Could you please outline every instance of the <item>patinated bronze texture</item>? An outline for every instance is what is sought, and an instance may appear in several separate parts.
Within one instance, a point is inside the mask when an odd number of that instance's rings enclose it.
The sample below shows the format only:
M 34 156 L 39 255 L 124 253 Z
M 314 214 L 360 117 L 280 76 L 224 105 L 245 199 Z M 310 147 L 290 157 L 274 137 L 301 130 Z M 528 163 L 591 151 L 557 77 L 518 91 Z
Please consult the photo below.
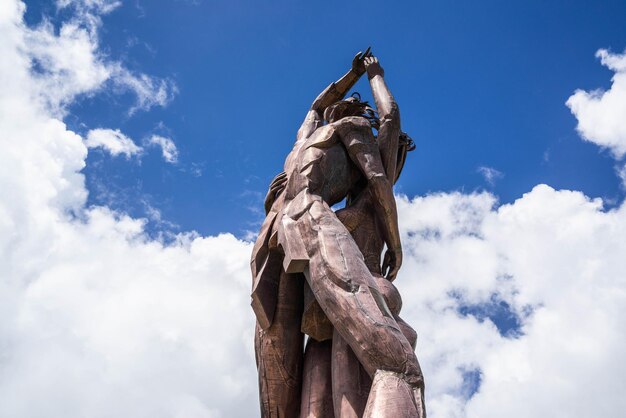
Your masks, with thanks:
M 285 161 L 284 171 L 272 181 L 265 201 L 266 217 L 253 250 L 251 266 L 253 278 L 252 304 L 257 320 L 255 339 L 262 417 L 425 417 L 423 375 L 414 352 L 416 334 L 398 315 L 401 305 L 400 296 L 392 282 L 402 264 L 402 252 L 392 185 L 398 177 L 411 144 L 401 132 L 398 108 L 385 83 L 383 69 L 368 50 L 354 58 L 349 72 L 322 92 L 313 103 L 297 135 L 295 145 Z M 358 97 L 342 100 L 346 93 L 367 70 L 379 115 Z M 335 213 L 330 207 L 346 199 L 346 208 Z M 305 333 L 309 337 L 305 351 L 303 345 Z M 381 266 L 381 254 L 385 245 L 387 249 Z
M 398 291 L 391 281 L 387 280 L 381 275 L 380 260 L 384 242 L 377 232 L 376 218 L 373 214 L 372 195 L 366 189 L 354 190 L 351 194 L 346 208 L 339 211 L 337 215 L 351 233 L 363 255 L 366 263 L 376 282 L 390 312 L 410 344 L 415 348 L 417 335 L 413 329 L 398 316 L 403 302 Z M 335 334 L 333 338 L 332 367 L 335 416 L 344 418 L 361 417 L 364 413 L 372 382 L 361 366 L 351 349 L 339 335 Z M 380 73 L 369 78 L 380 121 L 377 140 L 387 176 L 393 183 L 397 180 L 403 167 L 406 156 L 411 144 L 401 132 L 399 110 Z M 374 60 L 369 57 L 366 61 Z M 400 141 L 401 136 L 406 140 Z

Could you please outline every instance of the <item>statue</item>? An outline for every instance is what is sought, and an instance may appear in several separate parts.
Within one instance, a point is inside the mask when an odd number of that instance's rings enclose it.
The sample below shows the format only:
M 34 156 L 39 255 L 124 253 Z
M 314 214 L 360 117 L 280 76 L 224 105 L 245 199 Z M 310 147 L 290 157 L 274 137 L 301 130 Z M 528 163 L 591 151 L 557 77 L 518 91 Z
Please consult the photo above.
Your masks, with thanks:
M 296 142 L 284 165 L 284 171 L 271 182 L 265 205 L 267 215 L 254 247 L 251 264 L 253 277 L 252 305 L 257 318 L 255 341 L 262 417 L 425 417 L 423 375 L 414 352 L 415 332 L 398 317 L 400 297 L 392 282 L 403 262 L 392 183 L 396 181 L 412 142 L 400 130 L 398 109 L 384 81 L 383 69 L 369 50 L 357 54 L 348 73 L 324 90 L 313 103 L 297 135 Z M 342 100 L 346 93 L 367 70 L 380 118 L 368 105 L 355 96 Z M 345 199 L 348 205 L 336 214 L 330 207 Z M 380 259 L 383 243 L 388 247 L 381 268 Z M 306 351 L 303 343 L 305 333 L 309 336 Z M 372 128 L 378 129 L 378 142 L 373 134 Z

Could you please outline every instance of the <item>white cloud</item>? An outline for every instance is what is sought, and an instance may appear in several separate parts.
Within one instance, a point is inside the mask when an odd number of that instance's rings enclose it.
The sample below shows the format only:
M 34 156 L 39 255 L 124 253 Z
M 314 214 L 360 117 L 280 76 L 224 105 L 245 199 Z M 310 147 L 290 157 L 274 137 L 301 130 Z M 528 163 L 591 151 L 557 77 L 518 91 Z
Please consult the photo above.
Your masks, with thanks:
M 122 88 L 127 88 L 134 92 L 137 98 L 136 104 L 128 111 L 132 115 L 138 110 L 148 110 L 155 106 L 166 106 L 178 91 L 177 87 L 171 80 L 157 79 L 144 74 L 136 75 L 125 69 L 120 67 L 116 67 L 114 72 L 113 83 Z
M 143 74 L 137 74 L 124 67 L 122 63 L 108 58 L 99 48 L 98 31 L 102 24 L 98 13 L 108 13 L 118 6 L 119 2 L 91 0 L 81 1 L 58 1 L 58 7 L 73 7 L 77 10 L 73 17 L 61 23 L 57 33 L 53 24 L 45 19 L 39 26 L 33 28 L 25 26 L 24 22 L 15 22 L 20 31 L 20 45 L 16 45 L 30 61 L 32 86 L 36 88 L 32 99 L 40 101 L 57 116 L 63 116 L 68 104 L 80 95 L 92 95 L 109 86 L 121 92 L 129 91 L 135 95 L 136 101 L 129 111 L 132 115 L 136 110 L 147 110 L 154 106 L 165 106 L 177 92 L 176 85 L 170 80 L 157 78 Z M 24 8 L 23 4 L 17 6 L 12 2 L 14 8 Z
M 432 417 L 521 417 L 541 415 L 559 416 L 618 416 L 626 404 L 621 394 L 626 388 L 622 375 L 626 372 L 626 366 L 614 362 L 615 357 L 626 349 L 626 337 L 622 331 L 626 325 L 626 257 L 626 244 L 623 239 L 626 229 L 626 205 L 604 213 L 600 200 L 590 200 L 580 192 L 558 191 L 541 184 L 512 204 L 490 209 L 495 199 L 490 195 L 442 194 L 400 201 L 400 216 L 404 225 L 406 262 L 397 282 L 405 299 L 404 316 L 419 332 L 418 350 L 427 379 Z M 459 306 L 488 304 L 493 294 L 507 303 L 520 317 L 523 335 L 516 339 L 503 337 L 490 321 L 480 322 L 471 316 L 464 317 L 458 313 Z M 479 391 L 468 402 L 463 395 L 463 370 L 474 369 L 481 370 L 482 381 Z M 595 402 L 576 402 L 583 396 Z
M 495 185 L 495 181 L 503 177 L 503 173 L 494 168 L 485 166 L 481 166 L 477 168 L 477 172 L 481 174 L 487 183 L 492 186 Z
M 86 146 L 90 148 L 95 148 L 99 147 L 105 149 L 114 156 L 121 154 L 124 154 L 128 158 L 141 152 L 142 148 L 138 146 L 128 137 L 119 130 L 105 129 L 93 129 L 88 132 L 85 142 Z
M 622 158 L 626 153 L 626 125 L 625 121 L 626 115 L 626 52 L 622 54 L 615 54 L 601 48 L 595 55 L 600 58 L 602 64 L 615 72 L 612 81 L 612 85 L 607 92 L 600 89 L 588 92 L 583 90 L 578 90 L 567 100 L 566 104 L 578 120 L 577 128 L 582 138 L 610 150 L 617 159 Z
M 625 164 L 620 167 L 619 166 L 617 167 L 616 168 L 617 173 L 622 182 L 622 186 L 625 190 L 626 188 L 626 164 Z
M 98 14 L 107 14 L 111 12 L 117 8 L 121 6 L 121 1 L 113 0 L 57 0 L 56 3 L 58 8 L 67 8 L 73 6 L 79 11 L 88 12 L 94 12 Z
M 86 143 L 57 117 L 67 112 L 66 106 L 83 94 L 94 94 L 103 88 L 102 62 L 91 59 L 99 54 L 94 38 L 78 29 L 71 37 L 62 31 L 57 35 L 47 29 L 26 27 L 22 19 L 24 4 L 4 1 L 0 9 L 0 79 L 3 87 L 0 91 L 0 182 L 0 372 L 0 416 L 23 417 L 65 416 L 204 417 L 250 417 L 258 412 L 252 347 L 252 314 L 248 304 L 250 285 L 248 259 L 251 246 L 229 235 L 202 238 L 193 233 L 177 235 L 175 241 L 167 245 L 149 238 L 144 232 L 145 220 L 133 219 L 103 207 L 87 208 L 83 170 L 87 153 Z M 31 71 L 34 56 L 47 56 L 40 69 Z M 32 41 L 33 31 L 46 38 L 47 46 Z M 73 65 L 74 58 L 85 64 L 85 69 Z M 123 136 L 115 131 L 105 131 L 119 140 Z
M 158 135 L 152 135 L 147 142 L 149 144 L 158 146 L 161 148 L 163 157 L 166 162 L 174 164 L 178 162 L 178 151 L 176 146 L 173 140 L 169 138 Z

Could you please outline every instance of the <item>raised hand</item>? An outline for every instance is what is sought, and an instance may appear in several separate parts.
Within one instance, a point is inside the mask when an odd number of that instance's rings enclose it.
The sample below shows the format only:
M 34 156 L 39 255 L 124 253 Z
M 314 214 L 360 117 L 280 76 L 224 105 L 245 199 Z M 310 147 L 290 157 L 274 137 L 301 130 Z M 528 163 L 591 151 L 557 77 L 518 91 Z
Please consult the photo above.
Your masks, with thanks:
M 371 48 L 372 47 L 368 47 L 366 51 L 363 54 L 360 50 L 354 57 L 352 63 L 352 71 L 358 75 L 359 77 L 364 74 L 366 69 L 364 61 L 369 57 L 372 57 Z
M 378 58 L 370 54 L 369 56 L 364 58 L 364 66 L 367 72 L 370 79 L 377 75 L 384 76 L 384 71 L 382 67 L 379 63 Z

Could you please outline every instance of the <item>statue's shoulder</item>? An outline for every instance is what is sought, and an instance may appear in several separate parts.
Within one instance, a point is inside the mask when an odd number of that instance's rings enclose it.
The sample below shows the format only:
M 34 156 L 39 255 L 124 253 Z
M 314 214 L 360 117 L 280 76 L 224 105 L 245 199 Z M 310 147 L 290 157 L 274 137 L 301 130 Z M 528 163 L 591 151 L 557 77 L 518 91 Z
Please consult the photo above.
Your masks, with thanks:
M 320 127 L 315 130 L 307 139 L 307 143 L 306 147 L 314 146 L 318 146 L 321 144 L 326 144 L 333 141 L 335 136 L 335 130 L 331 123 Z
M 369 121 L 365 117 L 359 116 L 348 116 L 350 117 L 345 117 L 329 125 L 333 127 L 334 131 L 340 134 L 343 134 L 356 129 L 371 129 L 371 125 Z

